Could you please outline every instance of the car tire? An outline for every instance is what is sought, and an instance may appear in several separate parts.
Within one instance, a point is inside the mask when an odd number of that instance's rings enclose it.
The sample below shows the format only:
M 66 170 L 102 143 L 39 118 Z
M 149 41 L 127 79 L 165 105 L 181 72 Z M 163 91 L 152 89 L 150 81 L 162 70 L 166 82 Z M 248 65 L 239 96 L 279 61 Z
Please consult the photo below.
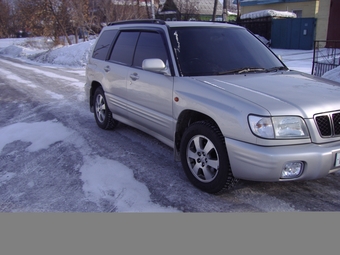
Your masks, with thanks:
M 101 128 L 106 130 L 113 129 L 117 126 L 119 122 L 112 117 L 112 113 L 108 107 L 106 99 L 104 93 L 103 89 L 100 87 L 98 87 L 95 92 L 94 95 L 93 100 L 94 110 L 94 114 L 97 125 Z
M 181 161 L 185 174 L 193 185 L 205 192 L 215 194 L 220 193 L 229 188 L 232 187 L 236 180 L 233 176 L 223 135 L 215 125 L 206 121 L 200 121 L 194 123 L 187 128 L 184 133 L 181 141 L 180 150 Z

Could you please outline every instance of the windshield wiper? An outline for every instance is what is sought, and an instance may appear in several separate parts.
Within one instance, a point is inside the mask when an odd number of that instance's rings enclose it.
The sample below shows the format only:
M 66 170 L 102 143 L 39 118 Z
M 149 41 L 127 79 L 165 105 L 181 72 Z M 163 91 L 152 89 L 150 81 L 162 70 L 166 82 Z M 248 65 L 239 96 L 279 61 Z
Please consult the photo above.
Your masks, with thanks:
M 263 72 L 267 70 L 264 68 L 256 68 L 250 67 L 246 67 L 244 68 L 240 68 L 227 71 L 217 73 L 220 75 L 229 74 L 237 74 L 253 72 Z
M 278 66 L 280 67 L 275 67 L 269 68 L 264 71 L 268 72 L 276 72 L 280 70 L 288 70 L 288 68 L 284 66 Z

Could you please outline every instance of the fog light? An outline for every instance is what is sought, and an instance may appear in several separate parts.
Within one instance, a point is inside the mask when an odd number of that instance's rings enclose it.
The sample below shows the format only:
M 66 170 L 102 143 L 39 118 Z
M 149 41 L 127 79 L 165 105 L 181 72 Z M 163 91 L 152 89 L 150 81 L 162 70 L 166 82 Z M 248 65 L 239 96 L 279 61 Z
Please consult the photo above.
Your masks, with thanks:
M 304 163 L 300 161 L 298 162 L 287 162 L 284 166 L 281 174 L 281 178 L 287 179 L 291 178 L 295 178 L 301 175 L 304 167 Z

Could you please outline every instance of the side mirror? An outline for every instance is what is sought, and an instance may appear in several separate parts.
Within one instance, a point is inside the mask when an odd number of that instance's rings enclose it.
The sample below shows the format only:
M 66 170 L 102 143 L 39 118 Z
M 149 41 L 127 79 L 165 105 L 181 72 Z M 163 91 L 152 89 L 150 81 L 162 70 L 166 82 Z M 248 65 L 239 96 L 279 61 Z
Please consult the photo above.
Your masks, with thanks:
M 145 59 L 142 63 L 142 69 L 145 70 L 154 72 L 161 73 L 165 75 L 170 76 L 171 75 L 169 69 L 164 63 L 161 59 L 156 59 L 157 58 L 153 59 Z

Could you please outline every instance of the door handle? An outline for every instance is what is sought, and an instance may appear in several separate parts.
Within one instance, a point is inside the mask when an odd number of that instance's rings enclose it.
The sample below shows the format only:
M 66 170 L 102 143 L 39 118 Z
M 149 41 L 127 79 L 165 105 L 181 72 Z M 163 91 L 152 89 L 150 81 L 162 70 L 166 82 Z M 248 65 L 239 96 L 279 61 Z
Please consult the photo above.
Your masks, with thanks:
M 104 69 L 105 72 L 109 72 L 110 71 L 110 67 L 108 66 L 107 65 Z
M 138 74 L 136 73 L 134 73 L 130 75 L 130 78 L 134 81 L 138 80 L 139 78 Z

